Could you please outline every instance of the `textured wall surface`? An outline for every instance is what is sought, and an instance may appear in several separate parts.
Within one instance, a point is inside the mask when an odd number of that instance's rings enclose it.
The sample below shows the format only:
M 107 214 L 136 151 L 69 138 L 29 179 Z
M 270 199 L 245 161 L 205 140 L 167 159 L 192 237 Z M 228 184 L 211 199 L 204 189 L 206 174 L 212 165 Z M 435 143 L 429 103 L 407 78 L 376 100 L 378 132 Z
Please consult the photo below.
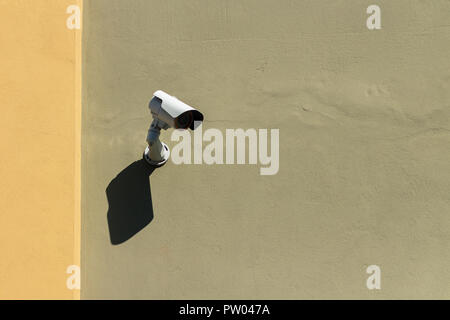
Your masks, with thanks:
M 80 86 L 81 34 L 80 30 L 69 30 L 66 26 L 66 7 L 74 4 L 81 5 L 81 0 L 0 0 L 0 118 L 0 135 L 2 155 L 0 159 L 0 299 L 70 299 L 79 297 L 79 291 L 70 291 L 66 286 L 66 268 L 70 265 L 79 264 L 79 186 L 80 130 L 79 123 L 81 115 Z
M 450 252 L 449 248 L 450 210 L 450 2 L 441 0 L 353 1 L 194 0 L 190 1 L 90 0 L 85 5 L 83 73 L 82 260 L 82 298 L 267 298 L 271 299 L 334 298 L 450 298 Z M 175 165 L 171 162 L 151 174 L 149 188 L 148 175 L 139 163 L 151 119 L 146 105 L 156 89 L 162 89 L 199 108 L 206 116 L 203 128 L 280 128 L 280 170 L 276 176 L 261 176 L 257 165 Z M 111 245 L 107 214 L 125 214 L 115 220 L 116 228 L 146 227 L 120 245 Z M 382 30 L 369 31 L 366 27 L 366 7 L 374 2 L 381 6 Z M 373 264 L 381 266 L 381 291 L 366 289 L 366 267 Z M 173 148 L 169 132 L 163 132 L 161 138 Z

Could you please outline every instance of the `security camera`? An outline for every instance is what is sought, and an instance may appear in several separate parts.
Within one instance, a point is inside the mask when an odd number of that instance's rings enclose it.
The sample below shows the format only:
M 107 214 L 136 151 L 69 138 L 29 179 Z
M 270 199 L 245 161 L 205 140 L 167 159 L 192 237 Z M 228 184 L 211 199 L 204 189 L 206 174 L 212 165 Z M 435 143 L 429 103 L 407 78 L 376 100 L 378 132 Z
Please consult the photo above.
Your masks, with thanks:
M 143 157 L 150 165 L 158 167 L 162 166 L 168 161 L 170 154 L 170 150 L 168 146 L 159 140 L 160 130 L 163 129 L 165 130 L 169 128 L 182 129 L 188 129 L 195 130 L 198 125 L 203 119 L 203 115 L 199 111 L 179 100 L 175 97 L 168 94 L 161 90 L 159 90 L 154 93 L 149 105 L 149 109 L 153 117 L 153 120 L 148 131 L 147 140 L 148 145 L 145 150 Z

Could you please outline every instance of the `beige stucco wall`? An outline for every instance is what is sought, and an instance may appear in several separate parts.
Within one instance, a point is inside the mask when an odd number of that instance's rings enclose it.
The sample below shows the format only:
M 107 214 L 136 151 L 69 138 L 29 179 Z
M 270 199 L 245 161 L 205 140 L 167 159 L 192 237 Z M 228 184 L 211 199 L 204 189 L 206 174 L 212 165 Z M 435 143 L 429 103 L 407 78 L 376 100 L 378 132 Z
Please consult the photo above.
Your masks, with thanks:
M 449 248 L 450 206 L 450 54 L 449 2 L 438 0 L 369 1 L 205 0 L 184 1 L 90 0 L 85 5 L 83 78 L 82 263 L 83 298 L 267 298 L 271 299 L 336 298 L 450 298 L 450 252 Z M 162 89 L 199 108 L 206 116 L 204 128 L 280 128 L 280 170 L 276 176 L 259 176 L 259 166 L 241 165 L 175 165 L 170 162 L 150 175 L 154 220 L 128 241 L 114 247 L 110 242 L 107 219 L 108 203 L 105 189 L 116 175 L 141 156 L 150 119 L 147 104 L 155 89 Z M 137 195 L 146 178 L 136 163 L 133 172 L 115 194 L 128 194 L 130 221 L 142 206 Z M 382 9 L 382 30 L 370 31 L 366 28 L 366 7 L 375 1 Z M 373 264 L 381 266 L 381 290 L 369 291 L 366 287 L 366 267 Z M 162 140 L 173 146 L 169 131 L 162 134 Z
M 0 162 L 0 299 L 70 299 L 79 297 L 79 290 L 71 291 L 66 286 L 66 268 L 70 265 L 79 265 L 80 245 L 80 190 L 80 169 L 81 65 L 81 31 L 66 28 L 67 13 L 66 8 L 70 5 L 82 5 L 81 0 L 0 0 L 0 11 L 0 122 L 1 157 Z

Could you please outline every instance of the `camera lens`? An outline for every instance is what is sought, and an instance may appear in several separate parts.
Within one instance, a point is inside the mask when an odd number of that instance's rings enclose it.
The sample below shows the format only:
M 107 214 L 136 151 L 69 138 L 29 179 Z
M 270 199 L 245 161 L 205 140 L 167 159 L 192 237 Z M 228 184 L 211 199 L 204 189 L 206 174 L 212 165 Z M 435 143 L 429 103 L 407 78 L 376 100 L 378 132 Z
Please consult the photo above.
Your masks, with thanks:
M 176 128 L 185 129 L 189 128 L 192 123 L 193 119 L 193 116 L 192 111 L 189 111 L 182 114 L 177 118 L 176 119 L 175 124 L 176 122 Z

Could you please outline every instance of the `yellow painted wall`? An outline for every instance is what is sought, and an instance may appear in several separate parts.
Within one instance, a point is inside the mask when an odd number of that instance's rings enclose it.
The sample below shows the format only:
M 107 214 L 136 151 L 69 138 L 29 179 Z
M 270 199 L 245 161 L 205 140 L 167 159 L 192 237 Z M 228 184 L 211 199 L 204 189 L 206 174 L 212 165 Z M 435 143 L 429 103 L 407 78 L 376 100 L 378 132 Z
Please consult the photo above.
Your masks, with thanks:
M 0 146 L 1 150 L 0 165 L 0 299 L 70 299 L 79 297 L 79 292 L 66 289 L 67 276 L 66 269 L 69 265 L 79 264 L 79 172 L 80 71 L 81 30 L 69 30 L 66 26 L 67 15 L 66 8 L 72 4 L 81 6 L 81 0 L 0 0 Z

